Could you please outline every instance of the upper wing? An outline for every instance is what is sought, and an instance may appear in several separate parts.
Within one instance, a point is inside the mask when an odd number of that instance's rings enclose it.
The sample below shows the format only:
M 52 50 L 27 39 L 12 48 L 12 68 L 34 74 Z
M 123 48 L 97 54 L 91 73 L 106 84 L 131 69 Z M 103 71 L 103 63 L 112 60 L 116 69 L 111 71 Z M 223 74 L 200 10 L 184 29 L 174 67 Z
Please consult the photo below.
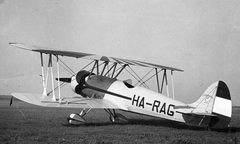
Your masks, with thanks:
M 156 68 L 166 69 L 176 71 L 184 71 L 182 70 L 177 68 L 171 67 L 155 64 L 144 62 L 134 60 L 130 60 L 118 58 L 103 56 L 92 54 L 77 52 L 67 51 L 50 49 L 50 48 L 38 46 L 33 45 L 29 45 L 21 43 L 12 42 L 8 44 L 24 49 L 37 52 L 49 54 L 65 56 L 78 58 L 82 58 L 86 59 L 103 61 L 116 63 L 132 65 L 139 66 L 147 67 Z
M 66 97 L 61 99 L 61 102 L 52 100 L 53 99 L 49 96 L 45 96 L 41 94 L 37 94 L 21 93 L 13 93 L 12 95 L 17 98 L 25 102 L 36 105 L 40 106 L 51 107 L 59 107 L 78 108 L 99 108 L 120 109 L 118 108 L 124 109 L 123 107 L 119 107 L 118 105 L 106 100 L 102 99 L 87 98 L 77 97 Z

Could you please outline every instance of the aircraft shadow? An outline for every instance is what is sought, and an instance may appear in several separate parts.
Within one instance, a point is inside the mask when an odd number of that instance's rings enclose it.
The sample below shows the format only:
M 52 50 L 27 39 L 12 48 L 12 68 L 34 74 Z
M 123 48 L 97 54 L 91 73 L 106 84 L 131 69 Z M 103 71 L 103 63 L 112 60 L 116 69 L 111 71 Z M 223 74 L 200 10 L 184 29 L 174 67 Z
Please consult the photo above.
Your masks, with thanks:
M 240 127 L 233 127 L 218 129 L 202 127 L 195 126 L 193 125 L 189 125 L 182 123 L 174 121 L 167 120 L 163 119 L 147 119 L 149 120 L 143 119 L 130 119 L 128 124 L 137 125 L 147 125 L 151 126 L 168 127 L 178 129 L 185 129 L 199 131 L 213 131 L 225 133 L 231 133 L 240 132 Z
M 97 122 L 91 123 L 91 122 L 79 125 L 72 125 L 67 122 L 61 123 L 63 126 L 72 127 L 85 127 L 98 126 L 102 126 L 119 125 L 124 125 L 122 126 L 129 125 L 140 125 L 165 127 L 173 128 L 178 129 L 185 129 L 197 131 L 214 131 L 224 133 L 233 133 L 240 132 L 240 127 L 232 127 L 220 129 L 217 129 L 201 127 L 189 125 L 182 123 L 168 120 L 160 119 L 128 119 L 128 123 L 120 124 L 115 124 L 110 122 Z

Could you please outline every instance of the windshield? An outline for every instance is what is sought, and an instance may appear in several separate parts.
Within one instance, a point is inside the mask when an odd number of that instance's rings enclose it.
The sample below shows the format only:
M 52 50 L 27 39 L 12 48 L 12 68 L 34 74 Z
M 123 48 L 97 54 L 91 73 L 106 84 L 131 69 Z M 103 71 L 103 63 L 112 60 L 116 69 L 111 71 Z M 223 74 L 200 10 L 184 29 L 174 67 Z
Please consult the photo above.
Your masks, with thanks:
M 134 88 L 134 86 L 124 81 L 123 83 L 129 88 Z

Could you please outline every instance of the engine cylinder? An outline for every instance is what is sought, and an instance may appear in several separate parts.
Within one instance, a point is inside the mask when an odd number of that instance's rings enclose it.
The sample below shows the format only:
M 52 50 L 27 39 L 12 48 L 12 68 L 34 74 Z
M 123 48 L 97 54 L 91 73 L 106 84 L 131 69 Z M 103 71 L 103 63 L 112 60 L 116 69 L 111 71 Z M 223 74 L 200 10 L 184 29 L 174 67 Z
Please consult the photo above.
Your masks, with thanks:
M 86 97 L 88 96 L 84 94 L 83 91 L 86 87 L 86 82 L 89 77 L 96 74 L 91 73 L 93 74 L 90 73 L 90 72 L 83 70 L 84 71 L 79 71 L 76 75 L 72 77 L 71 85 L 72 89 L 75 93 L 79 94 L 84 97 Z

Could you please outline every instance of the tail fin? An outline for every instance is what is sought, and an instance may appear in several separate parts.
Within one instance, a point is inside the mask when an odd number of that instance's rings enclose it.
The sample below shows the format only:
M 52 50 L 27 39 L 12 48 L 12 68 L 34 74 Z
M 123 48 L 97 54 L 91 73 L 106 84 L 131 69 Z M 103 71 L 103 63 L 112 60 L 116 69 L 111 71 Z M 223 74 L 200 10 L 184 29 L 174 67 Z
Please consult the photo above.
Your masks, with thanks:
M 223 81 L 219 81 L 216 94 L 215 101 L 213 106 L 213 110 L 212 113 L 217 115 L 219 119 L 219 121 L 212 127 L 225 127 L 229 126 L 231 120 L 232 110 L 232 103 L 231 99 L 230 92 L 227 86 Z
M 190 117 L 200 122 L 199 125 L 206 125 L 210 127 L 217 128 L 223 128 L 228 127 L 231 120 L 232 110 L 232 105 L 230 93 L 228 88 L 226 84 L 222 81 L 217 81 L 207 88 L 207 89 L 199 99 L 195 102 L 189 105 L 189 106 L 193 107 L 192 114 L 195 117 Z M 200 120 L 199 116 L 202 116 Z M 197 117 L 195 116 L 198 115 Z

